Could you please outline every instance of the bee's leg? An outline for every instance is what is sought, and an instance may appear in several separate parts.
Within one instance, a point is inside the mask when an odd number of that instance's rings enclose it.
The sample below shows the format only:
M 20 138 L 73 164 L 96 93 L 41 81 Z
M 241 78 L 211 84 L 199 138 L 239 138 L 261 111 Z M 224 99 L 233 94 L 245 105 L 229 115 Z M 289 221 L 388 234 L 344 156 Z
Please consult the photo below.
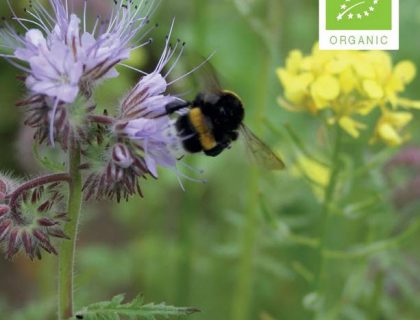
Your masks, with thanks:
M 229 144 L 227 143 L 219 143 L 217 146 L 209 150 L 204 150 L 204 153 L 208 156 L 214 157 L 219 155 L 222 151 L 229 147 Z
M 205 97 L 203 93 L 198 93 L 193 102 L 193 105 L 196 106 L 202 106 L 204 103 L 205 99 L 204 99 Z
M 228 133 L 228 136 L 231 141 L 236 141 L 238 139 L 239 135 L 240 134 L 236 131 L 232 131 Z
M 166 105 L 165 108 L 167 114 L 171 114 L 182 109 L 187 108 L 191 106 L 191 103 L 189 102 L 180 101 L 176 101 Z

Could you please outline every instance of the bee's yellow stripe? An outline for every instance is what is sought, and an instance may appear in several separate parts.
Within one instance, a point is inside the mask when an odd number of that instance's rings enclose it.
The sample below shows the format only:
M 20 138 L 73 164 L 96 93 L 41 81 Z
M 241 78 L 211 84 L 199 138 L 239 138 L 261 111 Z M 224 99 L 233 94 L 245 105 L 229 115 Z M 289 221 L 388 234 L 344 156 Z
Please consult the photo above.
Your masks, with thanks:
M 199 137 L 200 142 L 204 150 L 210 150 L 217 146 L 217 144 L 212 133 L 205 122 L 205 119 L 200 109 L 198 108 L 192 108 L 189 113 L 189 119 L 191 123 L 194 127 Z

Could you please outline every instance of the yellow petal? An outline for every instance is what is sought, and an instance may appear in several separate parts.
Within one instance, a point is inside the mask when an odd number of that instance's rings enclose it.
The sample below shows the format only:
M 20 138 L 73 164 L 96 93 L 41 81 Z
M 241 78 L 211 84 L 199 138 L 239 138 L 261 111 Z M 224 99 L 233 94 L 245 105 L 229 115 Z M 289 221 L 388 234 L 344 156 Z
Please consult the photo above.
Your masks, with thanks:
M 346 116 L 339 118 L 339 124 L 341 128 L 342 128 L 354 138 L 359 138 L 360 134 L 359 130 L 362 129 L 367 128 L 365 127 L 367 126 L 362 123 L 358 122 L 347 116 Z
M 392 72 L 392 60 L 390 54 L 386 52 L 382 51 L 369 51 L 363 53 L 363 57 L 373 66 L 376 76 L 376 80 L 380 83 L 386 82 L 389 78 Z
M 312 82 L 314 78 L 312 74 L 308 73 L 304 73 L 297 75 L 291 73 L 283 69 L 277 70 L 277 73 L 279 78 L 284 87 L 284 92 L 286 99 L 295 104 L 301 104 L 306 97 L 308 96 L 309 92 L 309 86 L 311 82 Z
M 348 68 L 341 72 L 339 76 L 340 82 L 340 86 L 343 92 L 347 94 L 351 92 L 356 88 L 357 84 L 357 79 L 354 74 L 351 68 Z
M 420 109 L 420 101 L 416 100 L 411 100 L 402 98 L 398 98 L 400 99 L 397 99 L 396 104 L 397 104 L 402 107 L 407 108 Z
M 365 116 L 367 116 L 371 111 L 377 107 L 377 103 L 375 102 L 370 101 L 366 100 L 361 100 L 363 101 L 354 104 L 354 111 L 359 114 Z
M 387 82 L 386 87 L 387 96 L 393 94 L 404 91 L 405 87 L 405 85 L 401 78 L 394 73 L 394 74 L 391 75 Z
M 398 145 L 402 143 L 402 139 L 395 128 L 390 124 L 388 123 L 384 123 L 379 126 L 378 130 L 378 134 L 381 139 L 388 144 L 392 146 L 394 146 Z
M 407 84 L 413 81 L 416 75 L 416 66 L 410 61 L 407 60 L 399 62 L 394 69 L 394 73 L 398 78 L 402 80 L 404 84 Z
M 327 75 L 325 75 L 320 77 L 312 84 L 311 91 L 312 95 L 328 101 L 331 101 L 335 99 L 339 96 L 340 92 L 340 86 L 339 82 L 335 77 Z
M 376 81 L 372 80 L 366 80 L 364 81 L 363 82 L 363 88 L 368 97 L 372 99 L 380 99 L 384 96 L 384 92 L 382 88 Z
M 356 73 L 360 78 L 365 79 L 374 79 L 376 75 L 375 70 L 373 66 L 369 61 L 363 60 L 356 60 L 356 58 L 353 62 L 353 68 L 355 69 Z
M 376 129 L 376 137 L 382 140 L 389 145 L 393 146 L 401 144 L 406 140 L 407 140 L 407 136 L 401 137 L 400 132 L 413 118 L 412 114 L 408 112 L 392 112 L 386 111 L 381 117 L 378 122 Z
M 337 58 L 332 60 L 327 64 L 326 68 L 327 72 L 333 74 L 338 74 L 344 71 L 349 65 L 348 61 L 342 58 Z
M 286 61 L 286 68 L 289 72 L 293 72 L 296 73 L 300 71 L 303 56 L 302 52 L 298 50 L 294 50 L 290 52 L 288 57 Z
M 405 126 L 413 119 L 413 115 L 411 113 L 407 112 L 389 112 L 385 117 L 385 121 L 390 123 L 394 126 L 398 128 L 401 128 Z

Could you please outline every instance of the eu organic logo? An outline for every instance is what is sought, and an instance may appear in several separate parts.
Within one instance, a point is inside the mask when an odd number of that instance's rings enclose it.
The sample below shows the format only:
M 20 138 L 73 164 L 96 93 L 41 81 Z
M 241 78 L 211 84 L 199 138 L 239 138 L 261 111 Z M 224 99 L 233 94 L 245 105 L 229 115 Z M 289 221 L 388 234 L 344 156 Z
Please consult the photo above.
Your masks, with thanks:
M 391 0 L 367 0 L 363 1 L 359 0 L 329 0 L 327 3 L 327 30 L 391 30 L 392 26 L 392 5 Z
M 370 50 L 374 49 L 385 50 L 395 50 L 399 48 L 399 0 L 319 0 L 320 8 L 320 48 L 327 50 Z

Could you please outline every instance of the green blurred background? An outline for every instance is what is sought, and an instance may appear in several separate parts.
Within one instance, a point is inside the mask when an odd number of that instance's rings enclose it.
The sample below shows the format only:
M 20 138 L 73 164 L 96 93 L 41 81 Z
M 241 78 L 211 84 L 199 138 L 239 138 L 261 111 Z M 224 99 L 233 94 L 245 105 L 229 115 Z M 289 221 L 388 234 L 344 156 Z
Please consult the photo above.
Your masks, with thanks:
M 163 0 L 152 20 L 161 23 L 153 35 L 155 42 L 132 59 L 131 63 L 146 70 L 151 70 L 161 53 L 164 39 L 172 18 L 176 17 L 174 35 L 187 42 L 187 50 L 205 56 L 217 51 L 212 61 L 226 87 L 241 95 L 246 105 L 246 123 L 285 159 L 289 169 L 280 173 L 257 171 L 248 164 L 245 147 L 239 143 L 216 159 L 208 159 L 200 155 L 187 157 L 188 164 L 205 171 L 206 184 L 185 182 L 186 192 L 182 191 L 173 173 L 161 169 L 158 181 L 146 181 L 143 186 L 145 199 L 138 198 L 116 205 L 105 202 L 85 204 L 77 259 L 76 302 L 78 306 L 110 298 L 114 294 L 126 292 L 128 297 L 143 293 L 147 301 L 198 307 L 203 311 L 190 319 L 250 320 L 311 319 L 316 303 L 311 295 L 316 256 L 309 240 L 318 237 L 320 230 L 320 205 L 309 183 L 293 174 L 294 152 L 295 146 L 284 128 L 288 123 L 310 149 L 317 150 L 320 141 L 316 135 L 321 120 L 305 114 L 291 113 L 279 108 L 275 99 L 283 93 L 275 75 L 275 68 L 282 66 L 289 51 L 298 48 L 309 53 L 318 36 L 318 2 L 305 0 L 207 0 L 177 1 Z M 327 260 L 326 294 L 327 309 L 319 319 L 420 319 L 419 233 L 413 232 L 382 250 L 380 245 L 357 256 Z M 362 248 L 397 237 L 418 220 L 419 205 L 415 203 L 398 210 L 391 203 L 392 186 L 386 183 L 380 165 L 348 183 L 356 186 L 346 200 L 348 205 L 374 199 L 380 200 L 353 214 L 336 214 L 329 225 L 329 242 L 332 248 L 344 250 L 358 246 Z M 41 262 L 31 262 L 20 256 L 11 262 L 0 259 L 0 319 L 9 319 L 53 319 L 56 287 L 56 258 L 44 256 Z M 16 70 L 4 61 L 0 61 L 0 168 L 21 176 L 41 173 L 31 156 L 31 132 L 21 126 L 22 115 L 13 104 L 24 95 L 24 87 L 16 79 Z M 420 3 L 416 0 L 406 0 L 401 3 L 401 50 L 392 54 L 395 60 L 410 59 L 420 66 L 420 37 L 412 31 L 420 29 Z M 121 69 L 122 77 L 103 84 L 96 95 L 99 107 L 113 110 L 121 97 L 138 79 L 138 73 Z M 366 159 L 380 152 L 381 148 L 346 139 L 345 146 L 355 154 L 354 166 L 362 165 Z M 407 97 L 420 100 L 420 76 L 410 87 Z M 94 15 L 112 1 L 89 1 L 89 11 Z M 410 128 L 413 138 L 411 144 L 415 145 L 419 138 L 418 113 Z M 6 3 L 2 1 L 0 11 L 2 15 L 9 15 Z M 380 159 L 382 164 L 397 149 L 392 150 Z M 187 55 L 181 68 L 189 66 Z

